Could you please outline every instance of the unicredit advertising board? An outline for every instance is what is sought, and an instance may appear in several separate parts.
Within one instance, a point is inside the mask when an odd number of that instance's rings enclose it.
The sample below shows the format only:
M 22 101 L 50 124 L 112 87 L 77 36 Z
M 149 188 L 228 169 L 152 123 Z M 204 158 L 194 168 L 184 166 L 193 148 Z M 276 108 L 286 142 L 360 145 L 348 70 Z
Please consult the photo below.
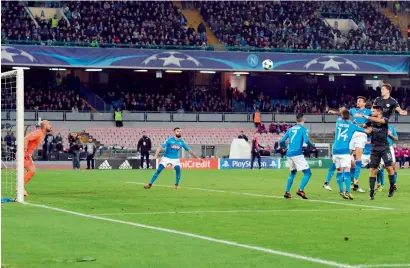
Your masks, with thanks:
M 182 169 L 218 169 L 219 159 L 214 158 L 202 159 L 201 159 L 182 158 L 181 160 L 180 158 L 180 165 Z M 168 166 L 167 168 L 169 169 L 173 169 L 175 167 Z M 158 161 L 157 166 L 160 165 Z
M 227 159 L 220 159 L 220 169 L 249 169 L 251 164 L 251 163 L 250 159 L 231 159 L 225 158 Z M 280 167 L 280 159 L 274 158 L 262 158 L 261 160 L 261 164 L 262 168 L 267 169 L 279 169 Z M 256 159 L 254 162 L 254 168 L 258 168 L 259 167 L 258 162 Z

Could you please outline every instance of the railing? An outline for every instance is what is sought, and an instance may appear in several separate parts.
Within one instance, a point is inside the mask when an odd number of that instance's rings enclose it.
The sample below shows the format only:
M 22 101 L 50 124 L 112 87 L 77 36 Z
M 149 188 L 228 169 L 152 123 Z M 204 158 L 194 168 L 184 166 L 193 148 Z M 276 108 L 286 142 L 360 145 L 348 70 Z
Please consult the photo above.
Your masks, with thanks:
M 223 45 L 205 46 L 189 46 L 167 45 L 156 45 L 134 44 L 101 43 L 81 42 L 76 42 L 46 41 L 18 40 L 6 40 L 2 39 L 1 43 L 5 45 L 9 44 L 20 45 L 37 45 L 44 46 L 67 47 L 77 47 L 100 48 L 128 48 L 141 49 L 184 50 L 206 50 L 210 51 L 219 50 L 253 52 L 266 52 L 289 53 L 301 53 L 324 54 L 366 54 L 389 55 L 410 55 L 410 51 L 395 51 L 373 50 L 335 50 L 313 49 L 301 49 L 279 48 L 261 48 L 246 46 L 227 46 Z
M 216 122 L 225 122 L 240 123 L 253 122 L 253 113 L 199 113 L 159 112 L 131 112 L 123 111 L 123 122 L 130 122 Z M 40 117 L 42 120 L 59 121 L 114 121 L 114 113 L 110 112 L 82 112 L 60 111 L 25 111 L 25 121 L 37 121 Z M 261 121 L 266 123 L 275 122 L 295 122 L 295 114 L 265 113 L 261 113 Z M 321 115 L 311 114 L 305 114 L 305 120 L 309 123 L 335 123 L 338 116 L 326 114 Z M 1 119 L 7 121 L 14 121 L 16 118 L 16 111 L 1 111 Z M 395 115 L 392 119 L 393 122 L 400 123 L 410 123 L 410 116 L 399 116 Z

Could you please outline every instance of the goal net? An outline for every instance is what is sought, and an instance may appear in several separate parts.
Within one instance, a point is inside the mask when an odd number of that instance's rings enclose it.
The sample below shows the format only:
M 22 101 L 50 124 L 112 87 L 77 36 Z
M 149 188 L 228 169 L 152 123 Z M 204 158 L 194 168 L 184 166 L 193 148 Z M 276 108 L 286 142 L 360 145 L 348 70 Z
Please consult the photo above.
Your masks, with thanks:
M 1 202 L 24 202 L 24 137 L 25 132 L 24 125 L 24 74 L 22 69 L 1 73 Z

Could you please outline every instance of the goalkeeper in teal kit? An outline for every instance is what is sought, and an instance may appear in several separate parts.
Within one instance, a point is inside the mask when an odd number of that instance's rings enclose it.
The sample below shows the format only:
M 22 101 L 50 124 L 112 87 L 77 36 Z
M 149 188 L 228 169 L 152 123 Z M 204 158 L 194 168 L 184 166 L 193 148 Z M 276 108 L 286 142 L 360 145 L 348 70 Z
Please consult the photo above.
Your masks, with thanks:
M 169 138 L 157 149 L 153 159 L 157 159 L 159 154 L 162 149 L 165 149 L 165 152 L 156 171 L 152 177 L 150 183 L 144 186 L 145 189 L 150 189 L 157 178 L 162 171 L 164 169 L 168 166 L 173 166 L 176 173 L 175 189 L 178 189 L 179 185 L 179 182 L 181 178 L 181 170 L 179 156 L 179 152 L 181 148 L 182 148 L 189 152 L 194 158 L 200 159 L 185 143 L 181 138 L 181 129 L 177 127 L 174 130 L 174 136 Z

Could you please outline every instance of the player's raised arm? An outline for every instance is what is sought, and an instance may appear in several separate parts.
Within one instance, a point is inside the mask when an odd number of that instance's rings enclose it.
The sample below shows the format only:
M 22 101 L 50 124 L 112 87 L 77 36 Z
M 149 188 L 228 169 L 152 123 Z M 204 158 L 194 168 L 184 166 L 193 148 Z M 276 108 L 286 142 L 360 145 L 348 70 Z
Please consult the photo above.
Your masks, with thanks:
M 383 117 L 379 117 L 367 116 L 362 116 L 365 118 L 369 121 L 377 123 L 385 124 L 388 123 L 388 119 Z

